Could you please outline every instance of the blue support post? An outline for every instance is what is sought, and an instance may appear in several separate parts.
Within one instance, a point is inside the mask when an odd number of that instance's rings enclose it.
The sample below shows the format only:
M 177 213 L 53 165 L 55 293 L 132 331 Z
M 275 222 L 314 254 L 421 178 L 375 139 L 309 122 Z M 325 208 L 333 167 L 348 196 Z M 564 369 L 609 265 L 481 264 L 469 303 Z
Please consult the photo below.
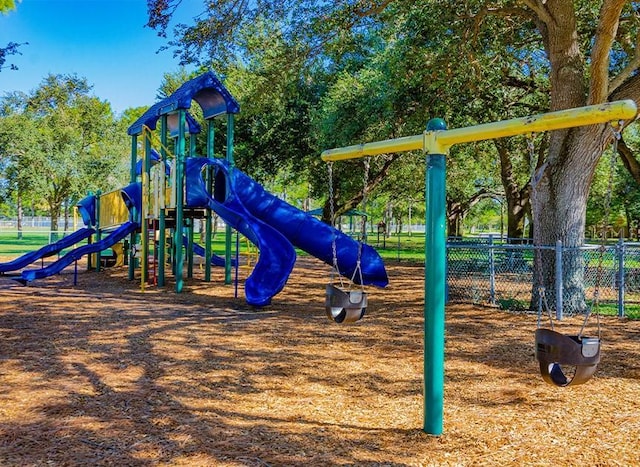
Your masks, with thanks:
M 101 202 L 100 198 L 102 193 L 99 189 L 96 194 L 96 224 L 95 228 L 96 234 L 96 242 L 100 242 L 102 237 L 101 230 L 100 218 L 101 208 Z M 95 270 L 100 272 L 101 266 L 101 251 L 96 251 L 96 261 Z

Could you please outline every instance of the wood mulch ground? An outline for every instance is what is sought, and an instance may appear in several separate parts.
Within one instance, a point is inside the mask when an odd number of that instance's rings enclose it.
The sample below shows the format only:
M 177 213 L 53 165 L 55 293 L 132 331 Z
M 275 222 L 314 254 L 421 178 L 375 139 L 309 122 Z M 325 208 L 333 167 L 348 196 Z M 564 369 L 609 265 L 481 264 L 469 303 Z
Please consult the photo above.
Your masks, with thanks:
M 393 466 L 442 465 L 640 465 L 640 322 L 603 318 L 603 356 L 596 377 L 586 385 L 561 389 L 544 384 L 538 374 L 533 345 L 536 317 L 467 305 L 448 306 L 447 327 L 444 435 L 435 438 L 422 432 L 423 316 L 423 278 L 420 266 L 389 265 L 390 285 L 386 290 L 372 290 L 366 319 L 349 326 L 334 325 L 324 317 L 324 286 L 328 277 L 328 268 L 315 260 L 302 258 L 284 290 L 269 307 L 257 312 L 234 296 L 234 287 L 221 285 L 218 270 L 213 284 L 189 279 L 184 294 L 149 287 L 142 293 L 137 282 L 126 281 L 124 269 L 80 274 L 74 287 L 72 270 L 24 287 L 0 276 L 0 464 L 13 466 L 68 465 L 144 466 L 149 465 L 278 466 L 378 465 Z M 575 333 L 580 319 L 566 319 L 561 327 Z

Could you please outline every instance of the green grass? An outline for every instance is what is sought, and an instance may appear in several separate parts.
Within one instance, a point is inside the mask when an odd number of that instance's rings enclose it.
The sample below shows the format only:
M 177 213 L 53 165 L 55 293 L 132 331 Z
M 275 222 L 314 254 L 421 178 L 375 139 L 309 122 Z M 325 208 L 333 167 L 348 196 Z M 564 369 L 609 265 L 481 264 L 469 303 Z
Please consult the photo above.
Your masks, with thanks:
M 606 316 L 618 316 L 618 308 L 617 303 L 600 303 L 598 311 L 601 315 Z M 640 319 L 640 304 L 633 304 L 625 303 L 624 311 L 627 318 L 634 320 Z
M 369 234 L 368 243 L 376 249 L 384 260 L 389 260 L 419 262 L 424 262 L 425 246 L 425 238 L 423 233 L 413 233 L 410 235 L 407 233 L 402 233 L 399 235 L 392 235 L 385 240 L 382 237 L 378 238 L 377 234 Z
M 424 262 L 424 234 L 414 232 L 410 237 L 407 233 L 403 233 L 399 236 L 393 235 L 385 241 L 374 234 L 370 235 L 368 242 L 379 252 L 383 259 L 389 261 Z M 49 240 L 49 231 L 30 231 L 23 233 L 22 238 L 18 240 L 17 231 L 0 231 L 0 256 L 7 257 L 17 257 L 23 254 L 37 249 L 47 244 Z M 225 239 L 224 232 L 217 232 L 212 241 L 212 252 L 223 257 L 225 249 Z M 250 244 L 245 238 L 241 236 L 239 242 L 240 255 L 245 255 L 249 252 L 255 259 L 257 255 L 256 247 Z M 617 303 L 601 303 L 600 308 L 600 314 L 608 316 L 617 316 L 618 312 Z M 640 319 L 640 304 L 625 304 L 625 316 L 631 319 Z M 501 308 L 516 308 L 527 305 L 506 300 L 501 304 Z M 204 242 L 198 234 L 194 234 L 194 241 L 204 246 Z M 232 249 L 235 256 L 236 240 L 235 234 L 232 239 Z M 299 255 L 304 256 L 304 252 L 297 250 Z
M 36 250 L 49 243 L 49 231 L 35 232 L 30 231 L 23 234 L 20 240 L 16 231 L 0 231 L 0 256 L 18 256 L 28 252 Z

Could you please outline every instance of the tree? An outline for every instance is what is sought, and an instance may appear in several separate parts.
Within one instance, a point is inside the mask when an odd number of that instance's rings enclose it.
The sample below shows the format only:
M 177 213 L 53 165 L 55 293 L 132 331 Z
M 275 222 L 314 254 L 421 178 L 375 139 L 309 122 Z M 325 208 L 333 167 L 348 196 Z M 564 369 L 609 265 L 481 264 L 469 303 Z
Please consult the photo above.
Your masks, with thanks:
M 36 201 L 38 197 L 34 191 L 29 188 L 34 185 L 36 178 L 32 163 L 39 157 L 35 155 L 38 151 L 37 133 L 34 122 L 22 114 L 11 114 L 0 117 L 0 166 L 1 170 L 0 175 L 0 200 L 14 206 L 17 217 L 17 224 L 18 238 L 22 238 L 23 207 Z
M 0 48 L 0 71 L 5 68 L 5 64 L 8 56 L 20 54 L 19 50 L 18 50 L 20 46 L 26 44 L 22 44 L 13 42 L 9 42 L 6 46 Z M 0 0 L 0 13 L 5 14 L 11 11 L 16 9 L 15 0 Z M 16 65 L 10 65 L 10 69 L 17 70 Z
M 27 95 L 13 95 L 4 100 L 1 108 L 6 112 L 2 117 L 3 137 L 0 141 L 0 154 L 5 154 L 11 158 L 7 170 L 17 196 L 22 200 L 26 195 L 46 201 L 51 218 L 51 231 L 58 231 L 58 219 L 63 212 L 88 191 L 107 190 L 121 185 L 122 179 L 113 172 L 126 159 L 128 148 L 124 132 L 120 132 L 109 104 L 89 95 L 91 88 L 85 79 L 74 76 L 50 75 L 44 79 L 39 87 Z
M 637 34 L 634 5 L 622 0 L 604 0 L 597 14 L 589 3 L 586 16 L 575 2 L 525 0 L 523 9 L 514 11 L 520 18 L 532 21 L 540 35 L 541 43 L 549 62 L 550 110 L 559 110 L 626 98 L 637 100 L 640 96 L 640 76 L 635 74 L 638 58 L 634 45 Z M 613 136 L 609 125 L 594 125 L 553 132 L 550 136 L 549 149 L 544 165 L 540 167 L 535 210 L 541 213 L 534 234 L 536 244 L 553 244 L 560 239 L 566 247 L 581 246 L 585 233 L 585 215 L 590 186 L 600 157 Z M 565 302 L 570 309 L 585 309 L 582 256 L 577 254 L 571 256 L 565 264 Z M 544 268 L 544 283 L 550 291 L 553 268 Z

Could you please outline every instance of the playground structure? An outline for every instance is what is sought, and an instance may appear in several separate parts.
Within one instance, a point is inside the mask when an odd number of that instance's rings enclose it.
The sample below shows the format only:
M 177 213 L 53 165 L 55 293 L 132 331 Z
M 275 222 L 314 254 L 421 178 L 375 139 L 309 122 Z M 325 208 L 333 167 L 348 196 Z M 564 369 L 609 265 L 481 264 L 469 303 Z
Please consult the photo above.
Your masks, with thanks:
M 185 263 L 187 277 L 193 277 L 194 254 L 204 255 L 204 281 L 211 282 L 211 266 L 224 266 L 224 284 L 232 284 L 232 266 L 239 266 L 232 256 L 233 228 L 258 247 L 259 256 L 244 285 L 246 301 L 253 306 L 266 306 L 285 285 L 296 260 L 295 248 L 299 248 L 330 265 L 334 265 L 336 254 L 340 275 L 351 278 L 358 267 L 362 270 L 361 281 L 363 285 L 387 286 L 388 280 L 382 259 L 372 247 L 360 244 L 349 236 L 279 199 L 235 167 L 233 153 L 234 117 L 241 107 L 214 74 L 208 72 L 185 83 L 170 96 L 153 105 L 128 128 L 131 139 L 130 186 L 109 193 L 90 195 L 77 204 L 86 228 L 56 244 L 0 266 L 5 271 L 19 270 L 39 258 L 57 253 L 79 241 L 89 239 L 89 244 L 76 248 L 45 268 L 23 270 L 15 279 L 25 283 L 55 274 L 85 255 L 90 255 L 90 266 L 100 269 L 102 252 L 109 247 L 122 252 L 128 259 L 128 278 L 134 280 L 137 266 L 143 291 L 151 279 L 159 287 L 165 286 L 168 266 L 173 273 L 176 293 L 183 291 Z M 225 249 L 223 258 L 212 252 L 213 212 L 225 221 Z M 213 120 L 218 117 L 226 117 L 226 145 L 224 158 L 215 158 Z M 198 156 L 196 138 L 203 129 L 189 111 L 194 100 L 199 106 L 206 125 L 206 154 Z M 205 220 L 204 247 L 194 243 L 194 222 L 197 218 Z M 119 247 L 123 242 L 128 248 Z
M 443 119 L 430 119 L 423 134 L 323 151 L 321 158 L 326 161 L 336 161 L 410 150 L 422 150 L 426 157 L 425 199 L 426 203 L 425 225 L 424 328 L 424 377 L 423 430 L 428 434 L 441 435 L 443 430 L 445 298 L 446 268 L 446 181 L 445 158 L 450 148 L 457 144 L 574 127 L 595 124 L 612 122 L 634 118 L 637 113 L 636 103 L 631 100 L 626 100 L 491 123 L 458 129 L 448 130 Z M 585 342 L 586 347 L 591 347 L 591 342 Z

